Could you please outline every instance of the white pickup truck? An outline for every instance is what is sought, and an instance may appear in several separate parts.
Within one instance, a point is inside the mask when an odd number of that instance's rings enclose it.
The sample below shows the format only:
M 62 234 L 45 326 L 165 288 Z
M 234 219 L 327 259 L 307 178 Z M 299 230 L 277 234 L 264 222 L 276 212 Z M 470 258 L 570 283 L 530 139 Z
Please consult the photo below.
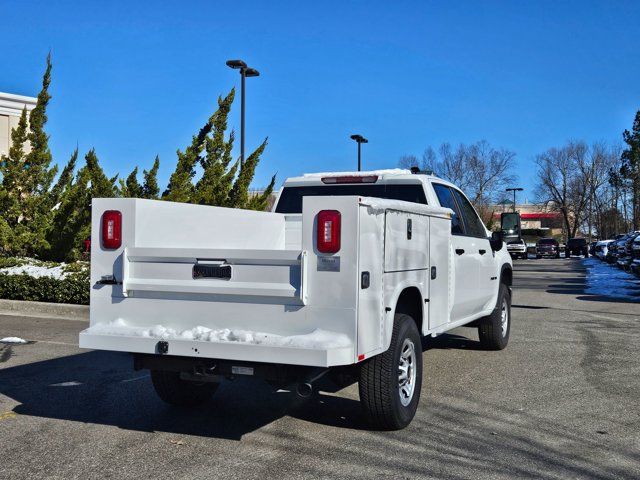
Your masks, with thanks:
M 207 401 L 223 380 L 243 375 L 261 377 L 277 387 L 293 386 L 300 395 L 311 395 L 316 380 L 328 372 L 331 379 L 358 381 L 361 403 L 372 424 L 383 429 L 401 429 L 410 423 L 417 409 L 423 373 L 422 337 L 437 335 L 463 325 L 477 327 L 482 347 L 502 350 L 509 340 L 512 264 L 499 232 L 490 236 L 468 199 L 452 184 L 433 176 L 402 170 L 315 174 L 287 179 L 271 213 L 139 199 L 94 199 L 92 210 L 90 327 L 80 333 L 80 347 L 133 353 L 135 369 L 150 368 L 152 382 L 159 396 L 172 405 L 191 406 Z

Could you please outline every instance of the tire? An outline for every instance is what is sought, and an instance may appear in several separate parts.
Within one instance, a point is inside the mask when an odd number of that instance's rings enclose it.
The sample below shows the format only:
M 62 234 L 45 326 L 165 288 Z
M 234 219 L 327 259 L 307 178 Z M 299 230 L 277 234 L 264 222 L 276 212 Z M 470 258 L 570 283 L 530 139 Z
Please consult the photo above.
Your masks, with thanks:
M 480 320 L 478 328 L 479 337 L 481 345 L 484 349 L 491 350 L 502 350 L 507 346 L 510 334 L 511 320 L 510 310 L 511 306 L 511 296 L 507 285 L 501 283 L 499 289 L 498 297 L 495 309 L 490 315 Z M 504 317 L 502 313 L 506 313 L 506 320 L 503 321 Z
M 217 389 L 219 385 L 218 383 L 206 382 L 199 383 L 182 380 L 179 372 L 155 370 L 151 370 L 151 379 L 156 392 L 161 399 L 165 402 L 172 405 L 182 407 L 192 407 L 200 405 L 210 399 Z
M 558 252 L 555 257 L 556 259 L 560 259 L 561 257 L 560 253 Z
M 359 389 L 360 401 L 367 417 L 374 427 L 385 430 L 398 430 L 407 426 L 415 415 L 421 394 L 423 362 L 422 357 L 421 338 L 414 319 L 405 314 L 396 314 L 394 320 L 394 326 L 390 345 L 388 350 L 372 358 L 362 365 L 360 370 Z M 403 364 L 408 368 L 407 375 L 409 381 L 401 388 L 399 375 Z M 412 383 L 412 389 L 407 399 L 407 391 Z M 406 361 L 401 362 L 401 356 L 404 352 Z M 413 347 L 413 356 L 409 351 Z
M 541 255 L 537 254 L 536 257 L 536 259 L 540 259 L 543 257 Z

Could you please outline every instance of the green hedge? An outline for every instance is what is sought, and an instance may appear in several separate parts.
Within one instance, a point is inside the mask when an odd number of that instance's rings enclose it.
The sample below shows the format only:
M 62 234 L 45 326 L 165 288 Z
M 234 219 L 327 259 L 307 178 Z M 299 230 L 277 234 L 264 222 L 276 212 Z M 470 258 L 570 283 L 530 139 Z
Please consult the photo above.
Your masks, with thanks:
M 0 298 L 6 299 L 78 304 L 88 305 L 90 289 L 89 271 L 70 274 L 65 279 L 58 279 L 47 277 L 36 278 L 25 274 L 15 275 L 0 274 Z

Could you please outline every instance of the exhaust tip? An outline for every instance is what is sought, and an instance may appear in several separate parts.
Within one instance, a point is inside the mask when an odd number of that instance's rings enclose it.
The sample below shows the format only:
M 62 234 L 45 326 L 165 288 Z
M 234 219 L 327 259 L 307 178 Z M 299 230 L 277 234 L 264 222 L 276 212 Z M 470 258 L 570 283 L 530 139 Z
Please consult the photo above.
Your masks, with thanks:
M 296 391 L 298 395 L 299 396 L 305 398 L 310 397 L 313 392 L 313 388 L 311 384 L 309 383 L 299 383 L 297 386 Z

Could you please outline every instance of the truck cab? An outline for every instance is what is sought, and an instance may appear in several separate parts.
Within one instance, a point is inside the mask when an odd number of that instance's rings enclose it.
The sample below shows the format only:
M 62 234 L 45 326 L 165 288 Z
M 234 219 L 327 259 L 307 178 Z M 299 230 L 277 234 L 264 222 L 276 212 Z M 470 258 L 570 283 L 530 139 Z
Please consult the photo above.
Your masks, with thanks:
M 451 216 L 452 287 L 450 320 L 457 323 L 477 318 L 478 314 L 492 308 L 492 304 L 495 300 L 495 289 L 493 284 L 502 272 L 509 278 L 504 281 L 511 282 L 511 263 L 505 259 L 509 256 L 502 250 L 498 253 L 498 263 L 490 246 L 490 234 L 466 196 L 454 185 L 433 175 L 400 170 L 384 170 L 373 172 L 354 172 L 341 174 L 329 173 L 310 174 L 286 180 L 273 207 L 274 212 L 286 214 L 302 214 L 302 199 L 318 196 L 330 196 L 334 197 L 355 195 L 400 201 L 423 205 L 439 206 L 450 210 Z M 505 267 L 506 273 L 495 269 L 496 262 Z

